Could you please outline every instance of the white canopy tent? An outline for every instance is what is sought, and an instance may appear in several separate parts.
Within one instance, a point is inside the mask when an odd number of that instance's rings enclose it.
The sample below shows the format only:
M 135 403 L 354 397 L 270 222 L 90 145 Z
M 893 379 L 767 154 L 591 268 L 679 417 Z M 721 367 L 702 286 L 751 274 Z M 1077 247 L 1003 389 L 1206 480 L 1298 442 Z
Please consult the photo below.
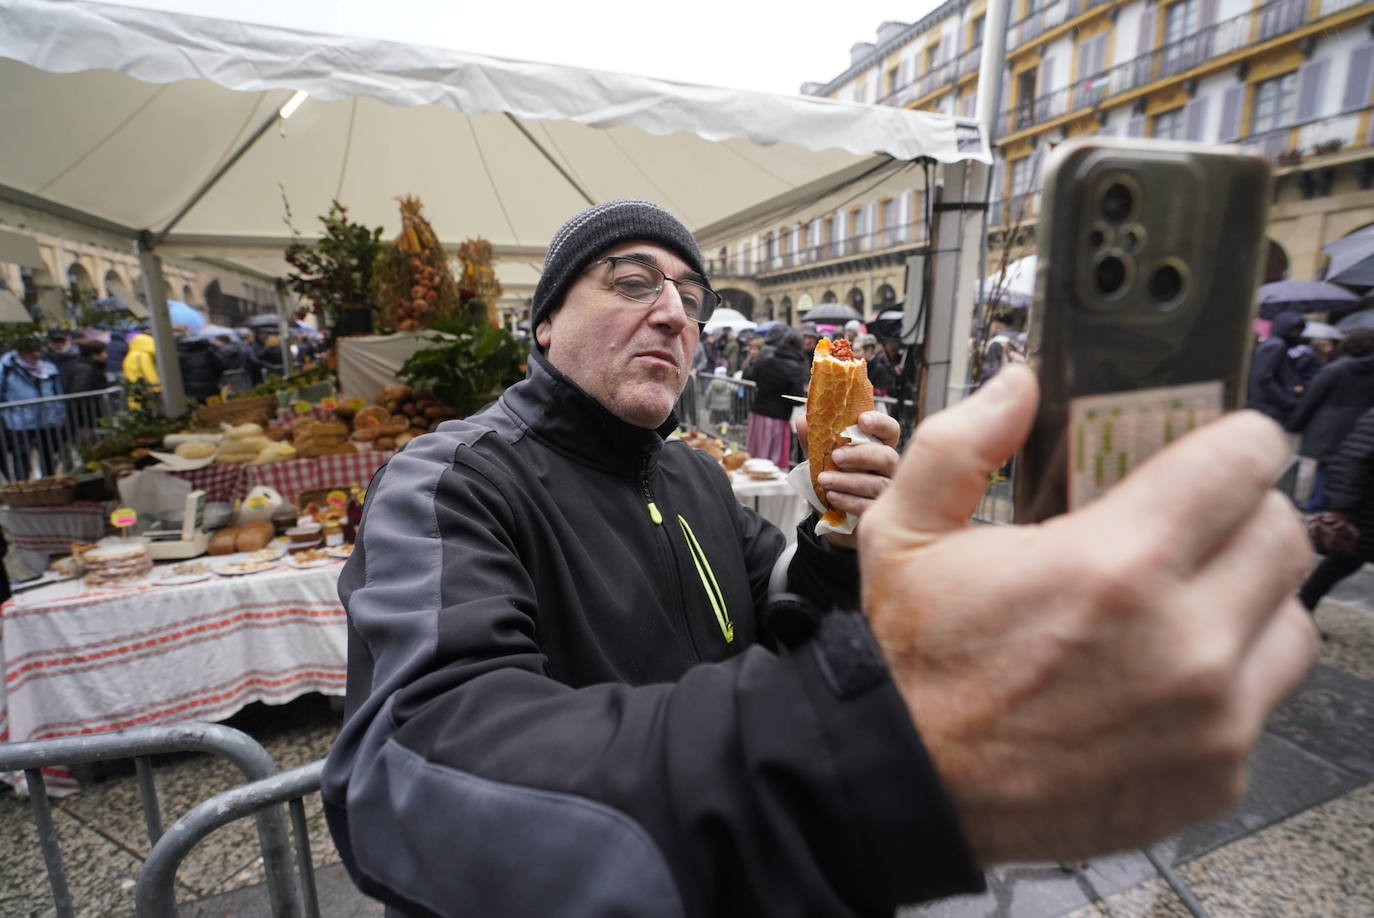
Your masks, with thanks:
M 138 239 L 142 256 L 155 266 L 154 252 L 248 260 L 287 243 L 283 196 L 304 236 L 315 235 L 315 219 L 337 197 L 355 219 L 394 234 L 399 224 L 395 196 L 418 194 L 444 243 L 481 235 L 492 241 L 499 258 L 539 263 L 548 239 L 566 217 L 589 203 L 632 195 L 662 202 L 703 238 L 724 239 L 744 228 L 890 181 L 916 182 L 910 161 L 922 158 L 950 164 L 991 161 L 977 123 L 907 110 L 689 85 L 361 38 L 318 34 L 91 0 L 0 0 L 0 124 L 0 199 L 72 217 Z M 149 290 L 156 335 L 165 336 L 165 292 Z M 170 392 L 178 376 L 169 340 L 158 352 Z M 142 272 L 159 287 L 160 269 Z

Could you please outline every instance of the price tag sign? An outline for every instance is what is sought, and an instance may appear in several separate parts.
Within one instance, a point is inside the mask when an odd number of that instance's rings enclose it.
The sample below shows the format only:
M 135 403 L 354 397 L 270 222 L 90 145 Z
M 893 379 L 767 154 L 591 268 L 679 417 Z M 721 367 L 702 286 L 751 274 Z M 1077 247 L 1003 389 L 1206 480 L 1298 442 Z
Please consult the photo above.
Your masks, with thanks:
M 117 508 L 110 514 L 110 521 L 113 526 L 123 529 L 134 525 L 137 520 L 137 512 L 131 508 Z
M 340 508 L 345 507 L 347 503 L 347 495 L 341 490 L 331 490 L 326 497 L 326 501 L 331 507 Z
M 347 402 L 348 406 L 356 411 L 360 410 L 366 406 L 366 401 L 360 397 L 354 397 Z
M 336 406 L 336 399 L 332 396 L 328 396 L 320 400 L 320 406 L 326 409 L 333 410 Z
M 298 414 L 308 414 L 311 410 L 311 406 L 309 402 L 303 400 L 299 400 L 293 403 L 293 410 Z

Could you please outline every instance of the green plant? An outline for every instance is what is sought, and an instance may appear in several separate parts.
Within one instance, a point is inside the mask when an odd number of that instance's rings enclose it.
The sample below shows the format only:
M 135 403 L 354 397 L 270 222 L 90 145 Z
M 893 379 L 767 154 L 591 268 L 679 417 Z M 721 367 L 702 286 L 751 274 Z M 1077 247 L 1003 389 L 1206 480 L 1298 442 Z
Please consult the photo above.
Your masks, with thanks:
M 294 238 L 285 251 L 285 258 L 294 270 L 285 277 L 285 287 L 307 300 L 331 332 L 331 338 L 339 335 L 371 330 L 371 307 L 368 300 L 374 260 L 383 246 L 380 227 L 370 229 L 347 218 L 347 210 L 335 199 L 326 215 L 319 218 L 324 227 L 324 236 L 314 244 L 304 243 L 292 224 L 290 207 L 283 194 L 287 224 Z M 359 316 L 366 317 L 366 322 L 359 321 Z
M 412 355 L 400 369 L 398 376 L 414 389 L 431 393 L 462 417 L 472 413 L 499 395 L 504 388 L 523 378 L 527 349 L 504 329 L 481 323 L 464 322 L 460 319 L 444 319 L 434 324 L 430 330 L 437 333 L 424 339 L 431 345 Z M 466 305 L 479 304 L 468 312 L 479 310 L 484 317 L 486 308 L 474 299 Z
M 322 365 L 317 365 L 287 377 L 283 377 L 277 374 L 269 374 L 264 381 L 249 391 L 248 396 L 253 397 L 262 396 L 304 387 L 329 380 L 330 374 L 328 368 Z
M 35 323 L 0 323 L 0 354 L 6 353 L 12 350 L 20 350 L 30 348 L 42 349 L 46 343 L 43 329 Z
M 183 428 L 189 421 L 189 417 L 169 418 L 163 415 L 157 388 L 145 380 L 132 381 L 122 380 L 118 383 L 125 393 L 127 409 L 110 416 L 100 418 L 97 422 L 102 432 L 101 439 L 87 443 L 82 449 L 82 458 L 89 463 L 127 455 L 135 449 L 142 447 L 146 448 L 158 446 L 166 435 Z

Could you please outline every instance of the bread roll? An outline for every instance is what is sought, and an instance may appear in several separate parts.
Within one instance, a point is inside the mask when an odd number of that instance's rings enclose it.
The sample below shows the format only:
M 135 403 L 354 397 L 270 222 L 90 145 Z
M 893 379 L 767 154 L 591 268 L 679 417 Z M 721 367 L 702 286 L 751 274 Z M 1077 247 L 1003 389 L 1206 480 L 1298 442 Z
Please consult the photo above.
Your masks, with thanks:
M 819 486 L 818 479 L 822 472 L 835 468 L 830 456 L 834 449 L 850 442 L 841 432 L 857 423 L 860 414 L 873 408 L 872 386 L 868 379 L 865 359 L 854 356 L 850 342 L 846 338 L 833 342 L 823 338 L 816 345 L 807 400 L 808 452 L 810 476 L 816 495 L 827 511 L 821 520 L 834 525 L 842 523 L 846 514 L 831 508 L 824 489 Z

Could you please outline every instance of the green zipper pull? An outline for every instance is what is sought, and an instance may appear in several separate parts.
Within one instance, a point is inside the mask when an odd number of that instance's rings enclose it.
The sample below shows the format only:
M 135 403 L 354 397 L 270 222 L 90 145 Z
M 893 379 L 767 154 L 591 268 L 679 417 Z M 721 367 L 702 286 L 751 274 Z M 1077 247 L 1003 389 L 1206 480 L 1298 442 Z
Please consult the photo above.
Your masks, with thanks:
M 656 525 L 661 525 L 663 521 L 662 515 L 656 505 L 653 501 L 649 501 L 647 505 L 651 521 Z

